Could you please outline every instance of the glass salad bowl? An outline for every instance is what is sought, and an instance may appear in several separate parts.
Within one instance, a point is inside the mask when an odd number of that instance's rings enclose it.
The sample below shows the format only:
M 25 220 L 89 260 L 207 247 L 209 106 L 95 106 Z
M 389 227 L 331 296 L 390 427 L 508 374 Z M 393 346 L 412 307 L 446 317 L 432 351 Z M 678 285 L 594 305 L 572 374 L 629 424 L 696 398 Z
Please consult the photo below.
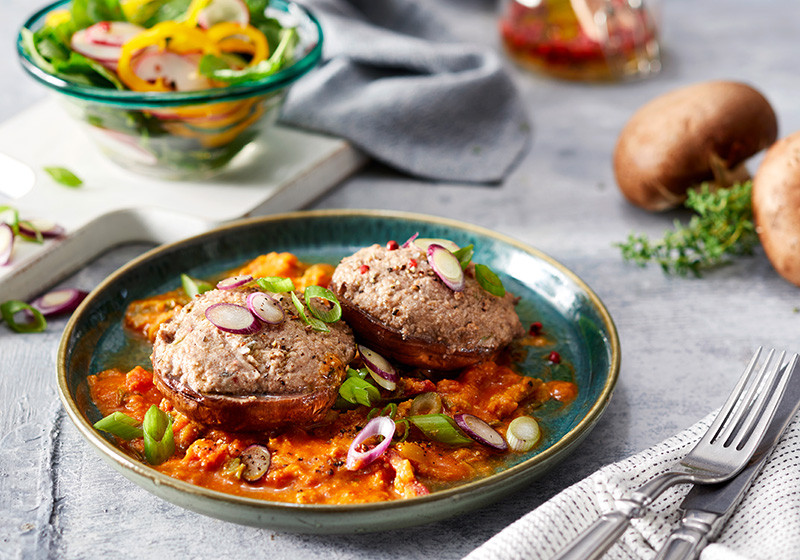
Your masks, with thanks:
M 106 2 L 107 12 L 99 14 L 85 9 L 85 0 L 60 0 L 33 14 L 20 30 L 16 44 L 22 67 L 59 97 L 70 114 L 80 122 L 102 152 L 123 168 L 159 178 L 184 179 L 210 176 L 220 170 L 275 121 L 289 87 L 317 64 L 321 55 L 323 36 L 318 20 L 308 10 L 293 2 L 278 0 L 194 0 L 190 3 L 167 0 Z

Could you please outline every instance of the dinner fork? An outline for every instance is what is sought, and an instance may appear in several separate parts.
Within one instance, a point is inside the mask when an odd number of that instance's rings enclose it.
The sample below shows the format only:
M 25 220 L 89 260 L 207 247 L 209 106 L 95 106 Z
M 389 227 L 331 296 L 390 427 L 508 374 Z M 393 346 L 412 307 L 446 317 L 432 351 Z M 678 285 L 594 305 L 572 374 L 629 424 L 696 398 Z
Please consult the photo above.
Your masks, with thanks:
M 762 351 L 759 347 L 724 405 L 707 431 L 695 447 L 683 458 L 674 464 L 670 470 L 657 476 L 640 487 L 628 497 L 617 501 L 615 511 L 604 514 L 556 556 L 553 560 L 597 560 L 625 530 L 632 519 L 641 516 L 652 501 L 668 488 L 679 483 L 713 484 L 725 481 L 733 477 L 748 463 L 771 421 L 790 376 L 786 374 L 786 368 L 781 368 L 785 352 L 773 364 L 774 350 L 770 350 L 757 374 L 757 364 Z

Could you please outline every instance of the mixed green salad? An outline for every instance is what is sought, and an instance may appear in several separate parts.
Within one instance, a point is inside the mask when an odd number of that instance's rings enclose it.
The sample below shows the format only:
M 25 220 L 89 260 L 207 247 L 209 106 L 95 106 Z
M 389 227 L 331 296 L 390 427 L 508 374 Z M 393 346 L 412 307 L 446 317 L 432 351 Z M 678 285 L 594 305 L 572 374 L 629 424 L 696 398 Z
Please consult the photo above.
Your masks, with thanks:
M 21 31 L 22 46 L 32 62 L 48 74 L 79 85 L 145 93 L 189 92 L 231 86 L 263 79 L 292 64 L 298 37 L 297 29 L 272 16 L 281 12 L 270 9 L 269 0 L 74 0 L 63 8 L 48 12 L 40 29 Z M 104 103 L 83 99 L 74 100 L 81 114 L 77 115 L 102 136 L 95 136 L 110 155 L 124 165 L 159 166 L 190 170 L 213 169 L 227 162 L 258 134 L 256 123 L 279 104 L 281 91 L 244 99 L 153 108 L 126 102 Z

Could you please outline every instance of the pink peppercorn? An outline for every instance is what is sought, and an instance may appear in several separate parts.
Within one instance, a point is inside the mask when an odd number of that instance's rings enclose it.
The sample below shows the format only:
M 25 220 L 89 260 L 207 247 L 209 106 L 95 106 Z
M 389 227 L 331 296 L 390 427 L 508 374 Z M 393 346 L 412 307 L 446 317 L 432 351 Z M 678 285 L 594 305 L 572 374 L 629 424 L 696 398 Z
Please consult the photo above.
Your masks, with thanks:
M 369 266 L 365 264 L 364 264 L 360 266 L 359 271 L 362 274 L 364 274 L 368 272 L 369 270 Z
M 394 240 L 390 240 L 387 244 L 386 246 L 387 250 L 394 251 L 392 250 L 396 250 L 399 248 L 399 244 Z
M 555 351 L 551 351 L 549 355 L 548 356 L 548 360 L 553 363 L 556 364 L 560 363 L 561 359 L 561 357 L 559 353 Z

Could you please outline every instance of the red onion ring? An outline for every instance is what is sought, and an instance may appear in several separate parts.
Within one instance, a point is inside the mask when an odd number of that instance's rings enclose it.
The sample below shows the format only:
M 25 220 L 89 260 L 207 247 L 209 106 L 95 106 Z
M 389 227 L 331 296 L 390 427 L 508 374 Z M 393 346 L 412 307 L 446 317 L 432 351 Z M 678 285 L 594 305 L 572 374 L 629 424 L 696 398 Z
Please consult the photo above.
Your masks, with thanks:
M 285 315 L 284 310 L 278 302 L 269 295 L 263 292 L 253 292 L 247 296 L 247 306 L 254 316 L 268 324 L 278 324 L 284 321 Z
M 254 444 L 247 447 L 240 456 L 240 460 L 244 466 L 241 476 L 246 482 L 254 482 L 259 480 L 266 474 L 270 467 L 271 463 L 271 455 L 269 451 L 264 445 Z
M 443 246 L 433 243 L 428 246 L 427 251 L 427 255 L 428 261 L 434 271 L 444 284 L 454 291 L 458 292 L 463 290 L 465 285 L 465 277 L 459 261 L 452 253 Z
M 10 225 L 6 223 L 2 223 L 0 226 L 0 267 L 9 264 L 13 250 L 15 236 L 13 230 Z
M 63 236 L 66 230 L 61 226 L 49 220 L 43 219 L 33 219 L 31 220 L 23 220 L 18 223 L 20 233 L 21 233 L 30 237 L 37 237 L 37 233 L 46 238 L 53 238 Z
M 451 252 L 459 251 L 460 247 L 451 240 L 440 238 L 417 238 L 412 243 L 423 251 L 427 251 L 427 248 L 432 244 L 440 245 Z
M 403 248 L 408 248 L 414 241 L 419 235 L 419 232 L 417 232 L 414 234 L 406 241 L 400 246 Z
M 391 391 L 395 389 L 399 377 L 394 367 L 384 357 L 364 346 L 358 344 L 357 349 L 365 365 L 373 378 L 378 383 L 384 388 Z
M 69 312 L 74 311 L 88 294 L 84 291 L 71 288 L 65 288 L 52 291 L 41 296 L 30 302 L 31 306 L 38 310 L 46 317 Z
M 458 426 L 470 437 L 480 443 L 499 451 L 507 451 L 508 445 L 502 435 L 495 430 L 487 423 L 474 415 L 461 413 L 454 416 L 453 418 Z
M 248 308 L 240 305 L 222 302 L 209 306 L 205 311 L 205 317 L 220 330 L 234 334 L 251 334 L 261 329 L 261 323 Z
M 345 467 L 349 470 L 357 470 L 372 463 L 386 451 L 391 443 L 395 430 L 395 422 L 387 416 L 378 416 L 369 421 L 352 442 L 349 448 Z M 374 447 L 366 451 L 360 451 L 359 448 L 365 441 L 372 437 L 379 435 L 383 436 L 383 440 Z
M 224 290 L 228 290 L 236 288 L 244 285 L 253 280 L 253 277 L 249 275 L 241 275 L 237 276 L 226 278 L 220 281 L 216 284 L 217 289 Z

